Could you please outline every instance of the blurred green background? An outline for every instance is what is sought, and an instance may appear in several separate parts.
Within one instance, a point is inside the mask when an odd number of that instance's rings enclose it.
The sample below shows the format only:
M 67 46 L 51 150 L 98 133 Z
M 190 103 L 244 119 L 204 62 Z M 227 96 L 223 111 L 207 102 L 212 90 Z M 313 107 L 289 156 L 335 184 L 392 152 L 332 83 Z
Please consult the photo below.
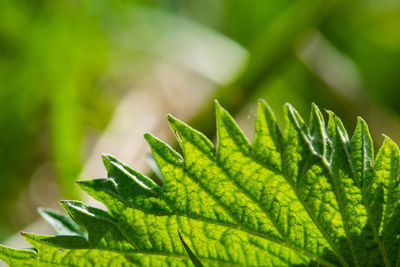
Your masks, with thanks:
M 359 114 L 367 121 L 378 145 L 383 132 L 400 143 L 400 2 L 396 0 L 252 0 L 204 0 L 200 1 L 154 0 L 108 0 L 85 1 L 63 0 L 17 1 L 3 0 L 0 11 L 0 241 L 31 222 L 35 217 L 36 202 L 33 197 L 26 197 L 28 185 L 39 175 L 48 177 L 40 183 L 41 191 L 30 194 L 48 194 L 48 202 L 58 198 L 80 198 L 73 181 L 77 178 L 96 141 L 100 138 L 123 98 L 158 62 L 169 62 L 196 73 L 213 85 L 213 94 L 203 103 L 200 111 L 192 115 L 191 124 L 212 138 L 214 134 L 213 99 L 217 98 L 226 108 L 246 125 L 246 114 L 254 115 L 254 103 L 259 98 L 266 99 L 281 119 L 281 105 L 290 101 L 306 119 L 312 101 L 337 113 L 351 132 Z M 58 185 L 54 189 L 45 182 L 56 180 Z M 162 96 L 154 101 L 163 102 Z

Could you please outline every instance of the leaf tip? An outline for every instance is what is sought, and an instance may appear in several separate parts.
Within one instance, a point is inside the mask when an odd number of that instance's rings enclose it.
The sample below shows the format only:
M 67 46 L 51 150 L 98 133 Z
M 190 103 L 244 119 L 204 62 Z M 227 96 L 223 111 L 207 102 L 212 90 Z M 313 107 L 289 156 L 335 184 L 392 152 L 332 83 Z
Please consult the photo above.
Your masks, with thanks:
M 102 158 L 104 159 L 108 159 L 111 155 L 107 153 L 102 152 L 101 155 Z
M 144 136 L 144 137 L 146 141 L 152 149 L 154 147 L 157 142 L 157 138 L 156 137 L 149 133 L 145 133 Z
M 167 119 L 170 124 L 171 124 L 175 123 L 177 119 L 171 114 L 167 114 Z
M 322 114 L 318 106 L 313 102 L 312 101 L 311 108 L 311 114 L 310 121 L 311 119 L 311 118 L 315 117 L 320 123 L 324 124 L 324 119 Z
M 293 109 L 293 107 L 290 103 L 287 102 L 283 105 L 284 109 L 285 109 L 290 110 L 288 109 Z
M 149 133 L 146 132 L 143 136 L 144 137 L 146 141 L 152 140 L 153 136 Z
M 274 117 L 274 114 L 270 106 L 267 101 L 266 101 L 263 99 L 258 99 L 257 104 L 258 108 L 258 112 L 262 111 L 266 111 Z
M 108 172 L 110 166 L 112 157 L 111 155 L 106 153 L 102 153 L 101 156 L 103 163 L 103 164 L 105 167 Z
M 258 104 L 261 105 L 268 105 L 267 101 L 261 98 L 260 97 L 257 101 Z
M 368 139 L 371 139 L 368 126 L 364 119 L 362 117 L 358 116 L 357 117 L 357 121 L 356 128 L 353 134 L 353 138 L 355 138 L 356 135 L 364 132 L 368 137 Z
M 39 214 L 45 213 L 46 211 L 46 209 L 42 207 L 37 207 L 37 209 L 36 209 Z
M 316 110 L 317 111 L 318 110 L 319 112 L 319 109 L 317 105 L 316 106 L 315 102 L 312 102 L 311 104 L 311 108 L 312 110 Z
M 366 124 L 365 120 L 360 116 L 357 116 L 357 124 L 359 124 L 366 125 Z
M 336 114 L 330 110 L 326 109 L 323 110 L 329 115 L 327 116 L 335 118 L 336 116 Z
M 48 216 L 49 212 L 51 212 L 50 210 L 42 207 L 39 207 L 36 209 L 38 213 L 42 218 L 46 220 L 46 217 L 49 216 L 49 214 Z
M 381 135 L 384 137 L 384 143 L 383 145 L 387 144 L 393 147 L 397 148 L 398 151 L 398 147 L 397 145 L 391 138 L 384 134 Z
M 87 187 L 87 184 L 91 182 L 89 181 L 93 181 L 91 180 L 78 180 L 80 181 L 75 181 L 75 182 L 80 188 L 84 190 L 85 187 Z
M 68 205 L 68 201 L 66 200 L 60 200 L 59 202 L 61 206 L 65 209 L 67 209 Z
M 285 116 L 289 116 L 295 118 L 300 118 L 300 116 L 295 108 L 289 103 L 285 103 L 283 107 L 284 107 L 284 111 L 287 115 Z
M 355 131 L 360 130 L 369 132 L 368 131 L 368 126 L 366 122 L 361 116 L 357 116 L 357 120 L 356 129 Z
M 180 121 L 172 115 L 170 114 L 168 114 L 167 117 L 167 119 L 171 129 L 172 129 L 175 134 L 176 134 L 178 130 L 179 132 L 179 123 Z
M 217 118 L 222 115 L 225 115 L 227 112 L 221 105 L 218 101 L 218 100 L 215 99 L 214 101 L 215 105 L 215 109 L 217 117 Z

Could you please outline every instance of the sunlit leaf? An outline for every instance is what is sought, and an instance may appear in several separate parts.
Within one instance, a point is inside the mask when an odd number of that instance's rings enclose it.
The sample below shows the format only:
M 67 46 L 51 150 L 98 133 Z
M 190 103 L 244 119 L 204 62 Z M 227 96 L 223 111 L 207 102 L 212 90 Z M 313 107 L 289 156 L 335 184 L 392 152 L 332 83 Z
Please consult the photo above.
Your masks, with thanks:
M 153 158 L 164 182 L 162 187 L 149 178 L 125 165 L 110 155 L 102 155 L 109 178 L 78 182 L 79 186 L 91 196 L 105 205 L 107 210 L 95 208 L 78 201 L 61 201 L 70 218 L 47 211 L 42 213 L 61 235 L 49 236 L 22 234 L 35 250 L 16 250 L 0 246 L 0 259 L 13 266 L 194 266 L 316 266 L 394 266 L 399 263 L 400 228 L 397 220 L 400 215 L 400 190 L 399 185 L 400 155 L 397 147 L 387 136 L 375 159 L 372 141 L 366 124 L 361 118 L 351 139 L 340 120 L 330 111 L 328 124 L 317 106 L 313 104 L 309 124 L 305 122 L 290 104 L 285 105 L 285 132 L 281 134 L 273 113 L 264 101 L 260 101 L 253 144 L 251 144 L 230 115 L 217 102 L 217 147 L 202 134 L 172 116 L 167 118 L 183 152 L 181 156 L 164 142 L 149 134 L 144 135 L 152 150 Z

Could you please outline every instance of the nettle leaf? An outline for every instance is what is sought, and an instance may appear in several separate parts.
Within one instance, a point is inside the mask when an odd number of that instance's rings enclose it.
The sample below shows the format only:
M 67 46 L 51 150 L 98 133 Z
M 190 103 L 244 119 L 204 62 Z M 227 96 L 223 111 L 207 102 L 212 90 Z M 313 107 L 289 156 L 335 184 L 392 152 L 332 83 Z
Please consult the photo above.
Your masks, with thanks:
M 34 247 L 23 251 L 0 246 L 0 258 L 12 266 L 315 266 L 398 266 L 400 262 L 400 188 L 399 184 L 400 166 L 400 155 L 398 147 L 387 136 L 375 159 L 372 141 L 365 122 L 359 118 L 353 137 L 349 137 L 340 120 L 328 110 L 329 122 L 325 123 L 324 118 L 317 106 L 313 105 L 309 123 L 305 122 L 291 105 L 285 105 L 285 133 L 281 134 L 273 113 L 264 101 L 260 101 L 252 146 L 231 116 L 217 102 L 217 147 L 199 132 L 169 115 L 168 120 L 184 154 L 179 154 L 168 145 L 150 134 L 144 135 L 152 150 L 152 163 L 162 177 L 163 187 L 109 155 L 102 155 L 108 178 L 77 182 L 79 186 L 91 196 L 105 205 L 107 210 L 91 207 L 79 201 L 61 201 L 68 216 L 45 210 L 39 211 L 59 233 L 55 236 L 46 236 L 23 233 L 23 237 Z

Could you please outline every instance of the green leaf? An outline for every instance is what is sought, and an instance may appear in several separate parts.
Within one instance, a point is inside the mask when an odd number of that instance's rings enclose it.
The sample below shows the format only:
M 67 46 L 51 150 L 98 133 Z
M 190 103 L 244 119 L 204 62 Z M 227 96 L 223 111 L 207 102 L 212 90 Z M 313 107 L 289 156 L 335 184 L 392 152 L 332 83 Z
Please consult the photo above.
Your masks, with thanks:
M 81 228 L 76 222 L 69 217 L 56 211 L 48 209 L 40 209 L 42 208 L 38 209 L 39 214 L 50 224 L 59 235 L 77 235 L 83 237 L 87 240 L 87 235 L 86 231 Z
M 178 154 L 169 145 L 149 134 L 144 135 L 152 151 L 152 161 L 162 178 L 162 186 L 109 155 L 102 155 L 108 178 L 77 182 L 79 186 L 95 199 L 104 204 L 107 210 L 95 208 L 78 201 L 64 201 L 60 202 L 70 217 L 49 211 L 40 211 L 60 235 L 52 236 L 22 234 L 35 250 L 16 250 L 0 246 L 0 259 L 13 266 L 194 266 L 327 266 L 395 266 L 400 264 L 400 227 L 398 221 L 400 217 L 400 153 L 398 147 L 387 137 L 374 160 L 373 144 L 366 123 L 360 118 L 351 140 L 340 119 L 328 110 L 328 124 L 317 106 L 313 104 L 309 122 L 305 122 L 291 105 L 285 105 L 285 133 L 281 134 L 273 113 L 265 101 L 259 102 L 255 134 L 252 145 L 226 110 L 216 103 L 217 147 L 206 136 L 170 115 L 168 120 L 184 154 Z

